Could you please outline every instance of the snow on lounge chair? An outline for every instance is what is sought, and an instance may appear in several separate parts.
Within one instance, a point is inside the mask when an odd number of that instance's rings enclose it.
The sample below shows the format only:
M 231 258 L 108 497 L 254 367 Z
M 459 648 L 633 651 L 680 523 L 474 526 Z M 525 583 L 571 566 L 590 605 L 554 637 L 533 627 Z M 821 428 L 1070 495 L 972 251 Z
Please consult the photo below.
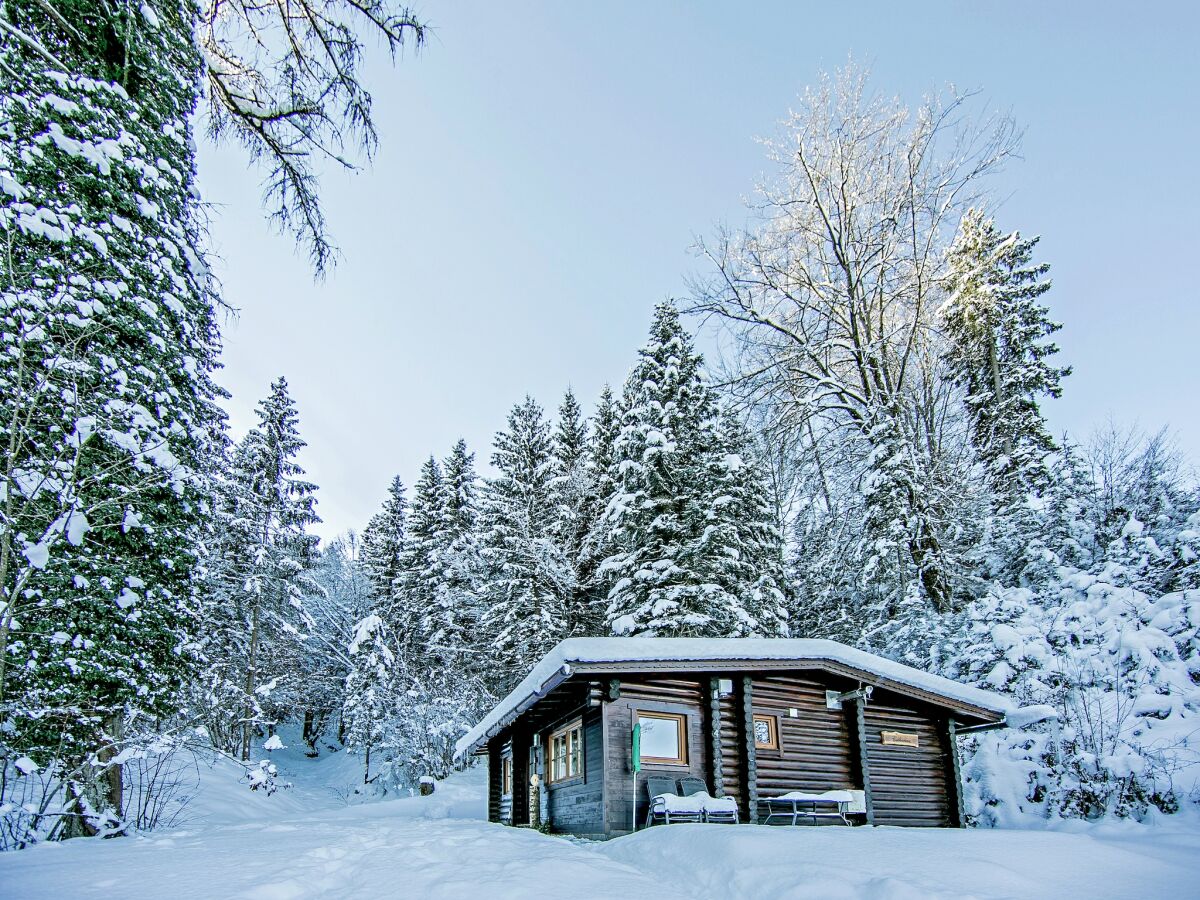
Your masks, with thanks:
M 765 805 L 769 812 L 763 824 L 772 824 L 773 819 L 786 820 L 785 824 L 798 825 L 801 819 L 814 820 L 836 818 L 849 825 L 848 814 L 858 812 L 862 802 L 859 797 L 862 791 L 844 790 L 832 790 L 820 793 L 810 793 L 799 791 L 794 791 L 775 797 L 761 797 L 759 802 Z
M 703 822 L 703 806 L 699 797 L 682 797 L 677 794 L 675 779 L 663 776 L 648 776 L 646 780 L 646 788 L 651 802 L 647 813 L 646 826 L 648 827 L 658 821 L 668 824 L 679 822 Z
M 707 786 L 703 780 L 693 776 L 679 779 L 680 792 L 686 797 L 693 799 L 700 798 L 704 822 L 715 823 L 738 824 L 739 820 L 737 804 L 733 798 L 725 797 L 713 797 L 708 792 Z

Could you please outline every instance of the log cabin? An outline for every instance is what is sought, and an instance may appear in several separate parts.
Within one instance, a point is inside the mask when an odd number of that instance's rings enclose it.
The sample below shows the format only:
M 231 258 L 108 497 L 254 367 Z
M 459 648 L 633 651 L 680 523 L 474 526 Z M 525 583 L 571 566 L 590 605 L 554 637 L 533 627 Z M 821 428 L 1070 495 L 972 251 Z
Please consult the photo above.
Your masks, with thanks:
M 767 800 L 790 792 L 861 791 L 862 806 L 855 821 L 880 825 L 954 827 L 963 825 L 964 813 L 956 734 L 1001 726 L 1014 707 L 1006 698 L 831 641 L 796 639 L 580 638 L 563 641 L 547 654 L 518 686 L 457 743 L 457 756 L 487 756 L 489 820 L 516 826 L 543 827 L 597 840 L 627 834 L 644 824 L 651 799 L 645 786 L 648 775 L 700 777 L 713 796 L 734 798 L 741 823 L 765 821 Z M 639 732 L 637 761 L 632 736 L 635 725 Z

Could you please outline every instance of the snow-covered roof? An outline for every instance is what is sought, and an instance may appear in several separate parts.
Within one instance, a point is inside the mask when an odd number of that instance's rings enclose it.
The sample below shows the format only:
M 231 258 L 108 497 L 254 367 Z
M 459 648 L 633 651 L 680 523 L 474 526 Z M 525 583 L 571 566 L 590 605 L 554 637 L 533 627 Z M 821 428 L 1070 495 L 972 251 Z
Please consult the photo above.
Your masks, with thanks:
M 543 657 L 513 691 L 499 703 L 456 744 L 456 756 L 467 755 L 573 674 L 573 666 L 593 664 L 679 663 L 709 661 L 794 661 L 838 663 L 898 684 L 921 690 L 1002 716 L 1015 712 L 1017 706 L 1004 696 L 969 686 L 834 641 L 813 639 L 615 638 L 574 638 L 562 641 Z

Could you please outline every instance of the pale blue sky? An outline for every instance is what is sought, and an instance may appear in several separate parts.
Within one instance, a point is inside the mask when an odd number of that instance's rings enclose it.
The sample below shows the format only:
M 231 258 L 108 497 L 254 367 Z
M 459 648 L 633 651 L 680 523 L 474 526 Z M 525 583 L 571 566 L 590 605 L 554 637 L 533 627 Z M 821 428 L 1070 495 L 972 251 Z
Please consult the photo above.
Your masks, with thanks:
M 344 257 L 325 283 L 314 283 L 306 260 L 265 226 L 258 209 L 259 181 L 235 149 L 201 148 L 201 185 L 215 212 L 214 238 L 226 300 L 242 311 L 226 328 L 224 384 L 233 392 L 232 423 L 240 435 L 272 378 L 286 374 L 299 406 L 309 474 L 318 485 L 323 536 L 366 524 L 396 472 L 410 485 L 423 458 L 464 436 L 483 462 L 510 406 L 529 392 L 552 408 L 569 383 L 589 406 L 605 381 L 620 383 L 643 339 L 654 302 L 686 293 L 685 278 L 701 264 L 688 252 L 695 236 L 744 218 L 741 203 L 767 165 L 754 136 L 770 134 L 803 87 L 852 56 L 871 67 L 876 87 L 912 102 L 946 83 L 981 89 L 990 107 L 1010 111 L 1025 129 L 1023 157 L 998 180 L 1001 227 L 1042 234 L 1041 257 L 1053 265 L 1052 312 L 1064 322 L 1061 359 L 1075 367 L 1062 400 L 1047 407 L 1054 427 L 1082 437 L 1109 417 L 1153 429 L 1169 423 L 1192 459 L 1200 458 L 1200 310 L 1193 267 L 1200 262 L 1194 220 L 1200 201 L 1197 168 L 1200 16 L 1194 3 L 624 3 L 428 2 L 416 7 L 436 28 L 428 48 L 390 68 L 379 51 L 367 66 L 383 146 L 372 168 L 350 177 L 333 171 L 324 181 L 328 216 Z

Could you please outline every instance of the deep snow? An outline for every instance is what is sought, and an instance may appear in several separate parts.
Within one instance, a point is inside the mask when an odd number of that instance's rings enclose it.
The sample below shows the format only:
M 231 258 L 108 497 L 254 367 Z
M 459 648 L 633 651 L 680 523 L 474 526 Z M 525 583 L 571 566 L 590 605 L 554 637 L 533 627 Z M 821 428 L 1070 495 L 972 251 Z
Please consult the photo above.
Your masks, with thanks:
M 540 896 L 722 900 L 746 897 L 899 900 L 911 898 L 1086 898 L 1090 900 L 1200 897 L 1200 829 L 1192 822 L 1165 820 L 1154 826 L 1078 826 L 1075 831 L 929 830 L 887 828 L 778 828 L 707 825 L 662 826 L 602 844 L 584 843 L 484 822 L 484 773 L 478 768 L 439 784 L 434 795 L 347 805 L 347 788 L 361 778 L 360 760 L 337 751 L 312 762 L 292 748 L 271 754 L 284 778 L 296 784 L 267 798 L 237 783 L 229 763 L 203 772 L 200 793 L 188 810 L 188 822 L 176 829 L 109 841 L 74 841 L 0 855 L 0 897 L 133 900 L 137 898 L 285 900 L 300 898 L 524 898 Z

